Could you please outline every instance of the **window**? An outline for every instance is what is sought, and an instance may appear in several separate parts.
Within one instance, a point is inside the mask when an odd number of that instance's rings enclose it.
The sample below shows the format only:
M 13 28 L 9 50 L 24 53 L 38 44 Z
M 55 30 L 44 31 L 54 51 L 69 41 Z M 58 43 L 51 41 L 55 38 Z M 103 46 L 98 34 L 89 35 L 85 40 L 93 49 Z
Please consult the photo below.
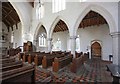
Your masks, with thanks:
M 61 50 L 61 42 L 59 38 L 58 39 L 56 43 L 56 46 L 58 50 Z
M 54 13 L 58 12 L 62 10 L 65 10 L 66 6 L 66 3 L 65 2 L 67 1 L 63 0 L 52 0 L 52 12 Z
M 15 42 L 14 41 L 14 32 L 12 32 L 11 37 L 11 43 Z
M 80 51 L 80 41 L 79 34 L 76 39 L 76 51 Z
M 36 9 L 36 17 L 39 21 L 42 17 L 43 19 L 44 13 L 44 9 L 43 2 L 41 1 L 39 1 L 37 6 Z
M 39 46 L 45 47 L 46 45 L 46 39 L 44 34 L 41 34 L 39 37 Z
M 61 50 L 61 42 L 59 38 L 58 38 L 53 47 L 53 51 L 57 51 Z

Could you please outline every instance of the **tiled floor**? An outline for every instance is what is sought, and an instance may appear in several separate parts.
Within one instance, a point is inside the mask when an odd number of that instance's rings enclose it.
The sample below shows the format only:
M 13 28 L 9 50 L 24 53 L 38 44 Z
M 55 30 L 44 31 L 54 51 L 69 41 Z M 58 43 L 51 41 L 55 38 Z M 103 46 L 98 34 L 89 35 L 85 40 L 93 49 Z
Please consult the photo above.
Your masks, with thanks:
M 109 84 L 107 83 L 112 84 L 112 78 L 110 72 L 107 71 L 106 64 L 108 64 L 111 62 L 106 62 L 101 60 L 97 58 L 94 59 L 90 60 L 89 60 L 84 63 L 85 64 L 81 66 L 77 73 L 72 73 L 69 68 L 69 66 L 66 67 L 59 72 L 57 73 L 52 73 L 54 74 L 56 78 L 54 78 L 53 77 L 52 82 L 65 82 L 62 84 L 69 83 L 71 84 L 72 81 L 72 83 L 75 82 L 78 84 L 84 83 L 85 84 L 102 84 L 100 83 Z M 49 68 L 48 70 L 50 70 Z
M 75 82 L 83 82 L 92 83 L 94 82 L 95 84 L 102 83 L 106 83 L 104 84 L 109 83 L 113 82 L 112 81 L 112 78 L 110 72 L 106 71 L 107 70 L 106 68 L 106 64 L 108 64 L 111 62 L 106 62 L 96 58 L 95 59 L 89 60 L 85 62 L 83 66 L 81 66 L 81 67 L 77 73 L 75 74 L 70 72 L 69 69 L 70 68 L 67 68 L 59 73 L 59 77 L 57 78 L 62 79 L 66 79 L 66 82 L 72 82 L 70 81 Z
M 106 64 L 109 64 L 111 62 L 106 62 L 99 59 L 91 59 L 93 60 L 88 60 L 88 61 L 84 63 L 84 67 L 83 65 L 77 73 L 78 77 L 79 75 L 81 79 L 83 79 L 88 82 L 112 82 L 112 78 L 110 72 L 106 71 Z

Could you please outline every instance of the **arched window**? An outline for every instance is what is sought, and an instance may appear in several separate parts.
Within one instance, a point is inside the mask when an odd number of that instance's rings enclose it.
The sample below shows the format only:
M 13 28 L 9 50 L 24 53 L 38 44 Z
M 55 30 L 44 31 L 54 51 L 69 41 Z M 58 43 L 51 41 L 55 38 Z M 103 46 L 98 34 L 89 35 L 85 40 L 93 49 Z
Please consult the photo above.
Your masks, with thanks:
M 66 6 L 66 0 L 52 0 L 52 12 L 54 13 L 58 12 L 62 10 L 65 10 Z
M 80 41 L 79 34 L 76 39 L 76 51 L 78 51 L 79 53 L 80 49 Z
M 36 8 L 36 19 L 41 20 L 39 19 L 43 18 L 44 14 L 44 9 L 43 2 L 40 0 L 38 3 L 37 7 Z
M 11 43 L 15 42 L 14 41 L 14 32 L 12 32 L 11 37 Z
M 46 39 L 44 34 L 41 34 L 39 37 L 39 46 L 44 47 L 46 46 Z

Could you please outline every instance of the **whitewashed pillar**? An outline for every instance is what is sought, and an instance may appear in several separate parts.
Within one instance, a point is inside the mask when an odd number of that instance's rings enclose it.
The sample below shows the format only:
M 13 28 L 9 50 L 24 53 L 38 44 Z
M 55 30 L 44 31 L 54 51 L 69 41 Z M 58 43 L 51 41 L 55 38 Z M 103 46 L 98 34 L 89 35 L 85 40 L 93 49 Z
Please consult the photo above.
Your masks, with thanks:
M 71 49 L 71 55 L 72 53 L 74 58 L 75 56 L 76 44 L 76 40 L 77 36 L 70 36 L 70 40 L 71 44 L 70 43 Z
M 119 64 L 120 66 L 120 32 L 113 32 L 115 33 L 111 33 L 112 38 L 113 50 L 112 49 L 113 55 L 113 64 L 117 64 L 118 65 Z
M 48 48 L 48 52 L 51 52 L 52 50 L 52 38 L 47 38 Z

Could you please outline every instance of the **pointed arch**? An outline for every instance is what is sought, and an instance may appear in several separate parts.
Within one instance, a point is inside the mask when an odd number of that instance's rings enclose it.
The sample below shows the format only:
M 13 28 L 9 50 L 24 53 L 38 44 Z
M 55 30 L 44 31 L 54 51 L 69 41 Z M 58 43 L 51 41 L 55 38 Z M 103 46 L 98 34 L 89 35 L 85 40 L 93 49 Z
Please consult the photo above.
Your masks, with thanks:
M 69 30 L 69 26 L 65 19 L 64 20 L 61 16 L 57 16 L 59 17 L 55 17 L 57 18 L 54 20 L 52 25 L 51 25 L 48 35 L 49 33 L 49 38 L 53 37 L 52 36 L 52 34 L 57 23 L 61 20 L 66 24 L 69 32 L 71 32 Z
M 103 17 L 107 22 L 109 26 L 110 33 L 113 32 L 115 32 L 117 30 L 116 27 L 115 22 L 111 14 L 104 8 L 100 6 L 93 4 L 89 5 L 88 7 L 86 7 L 85 11 L 84 9 L 82 13 L 81 13 L 76 21 L 76 24 L 74 26 L 74 31 L 73 29 L 74 33 L 73 35 L 76 35 L 77 34 L 77 30 L 79 26 L 80 22 L 82 22 L 83 19 L 87 14 L 88 13 L 91 11 L 92 11 L 99 13 L 102 17 L 103 15 Z
M 44 29 L 47 35 L 46 27 L 41 23 L 39 23 L 34 33 L 34 37 L 33 44 L 37 44 L 36 43 L 37 36 L 41 27 L 43 26 Z
M 15 3 L 10 0 L 8 0 L 13 7 L 16 11 L 20 19 L 21 23 L 22 25 L 24 21 L 24 19 L 19 9 Z

